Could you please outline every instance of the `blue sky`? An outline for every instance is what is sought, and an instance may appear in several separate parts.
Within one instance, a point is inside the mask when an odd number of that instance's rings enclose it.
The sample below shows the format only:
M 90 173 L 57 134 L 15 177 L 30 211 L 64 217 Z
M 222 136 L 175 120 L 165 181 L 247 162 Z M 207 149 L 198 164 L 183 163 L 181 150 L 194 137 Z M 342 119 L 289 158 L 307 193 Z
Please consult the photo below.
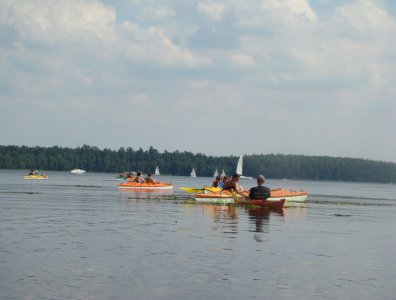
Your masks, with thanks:
M 396 113 L 396 16 L 395 2 L 381 0 L 337 0 L 168 1 L 127 0 L 123 1 L 46 1 L 2 0 L 0 4 L 0 116 L 2 123 L 0 130 L 0 144 L 78 147 L 84 144 L 105 148 L 131 147 L 147 149 L 150 145 L 159 150 L 177 150 L 212 155 L 266 154 L 273 153 L 362 158 L 396 162 L 396 131 L 394 126 Z

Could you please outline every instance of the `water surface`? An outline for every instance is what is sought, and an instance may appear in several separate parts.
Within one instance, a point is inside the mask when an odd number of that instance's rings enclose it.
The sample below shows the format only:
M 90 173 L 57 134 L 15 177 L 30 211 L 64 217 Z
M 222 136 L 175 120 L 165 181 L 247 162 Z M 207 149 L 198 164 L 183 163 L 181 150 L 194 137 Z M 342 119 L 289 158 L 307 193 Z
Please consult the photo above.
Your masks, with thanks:
M 118 189 L 115 174 L 101 173 L 87 173 L 83 175 L 72 175 L 66 172 L 47 172 L 49 180 L 33 181 L 23 180 L 24 171 L 0 170 L 0 299 L 318 299 L 393 299 L 396 292 L 394 281 L 396 274 L 394 254 L 396 250 L 396 208 L 395 185 L 308 181 L 268 180 L 267 185 L 273 188 L 280 187 L 299 190 L 306 190 L 310 193 L 306 207 L 284 209 L 283 212 L 270 212 L 266 209 L 194 204 L 193 195 L 180 191 L 179 186 L 198 187 L 211 183 L 212 178 L 160 177 L 175 184 L 174 191 L 158 193 L 137 193 Z M 242 185 L 247 188 L 254 185 L 254 181 L 243 181 Z

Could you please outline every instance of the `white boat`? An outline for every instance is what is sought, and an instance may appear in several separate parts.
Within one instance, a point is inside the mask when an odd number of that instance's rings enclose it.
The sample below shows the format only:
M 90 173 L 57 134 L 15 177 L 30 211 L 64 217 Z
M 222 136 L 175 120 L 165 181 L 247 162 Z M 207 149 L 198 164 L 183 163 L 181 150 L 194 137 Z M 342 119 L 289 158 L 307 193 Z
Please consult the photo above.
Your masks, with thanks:
M 157 166 L 155 170 L 155 171 L 154 175 L 159 176 L 160 174 L 159 167 Z
M 236 170 L 236 174 L 239 174 L 241 179 L 247 179 L 251 180 L 254 178 L 252 177 L 245 176 L 241 175 L 243 174 L 243 155 L 244 154 L 240 155 L 237 165 Z
M 194 177 L 195 178 L 196 177 L 196 173 L 194 167 L 191 172 L 190 177 Z
M 218 175 L 218 170 L 216 169 L 214 173 L 213 177 L 217 177 L 219 174 Z
M 71 169 L 71 174 L 82 174 L 86 173 L 86 171 L 81 169 L 76 169 L 76 168 L 72 170 Z
M 221 176 L 224 177 L 226 175 L 224 169 L 223 169 L 221 173 Z

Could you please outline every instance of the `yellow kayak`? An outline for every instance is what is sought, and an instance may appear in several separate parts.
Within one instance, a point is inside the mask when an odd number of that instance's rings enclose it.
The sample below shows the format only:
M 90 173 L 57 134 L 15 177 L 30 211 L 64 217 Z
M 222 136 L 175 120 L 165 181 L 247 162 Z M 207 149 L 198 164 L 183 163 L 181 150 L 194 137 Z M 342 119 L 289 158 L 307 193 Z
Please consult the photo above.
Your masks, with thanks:
M 46 175 L 28 175 L 24 176 L 24 179 L 48 179 L 48 176 Z

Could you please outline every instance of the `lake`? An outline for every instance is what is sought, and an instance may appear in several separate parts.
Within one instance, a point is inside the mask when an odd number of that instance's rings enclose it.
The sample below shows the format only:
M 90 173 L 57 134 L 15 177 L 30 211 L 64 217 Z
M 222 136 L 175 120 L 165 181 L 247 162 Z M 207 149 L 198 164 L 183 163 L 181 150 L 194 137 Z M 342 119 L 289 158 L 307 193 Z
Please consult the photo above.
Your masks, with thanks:
M 192 194 L 184 193 L 179 187 L 200 187 L 211 184 L 212 178 L 198 178 L 163 176 L 158 178 L 174 183 L 174 191 L 157 193 L 138 193 L 118 189 L 119 182 L 112 173 L 88 173 L 74 176 L 68 172 L 44 172 L 49 176 L 49 180 L 23 180 L 26 170 L 0 170 L 0 299 L 395 299 L 396 207 L 396 185 L 384 184 L 281 180 L 266 180 L 266 186 L 309 191 L 306 207 L 284 208 L 282 212 L 271 212 L 265 209 L 229 206 L 203 205 L 194 203 Z M 255 181 L 241 181 L 245 189 L 253 186 Z

